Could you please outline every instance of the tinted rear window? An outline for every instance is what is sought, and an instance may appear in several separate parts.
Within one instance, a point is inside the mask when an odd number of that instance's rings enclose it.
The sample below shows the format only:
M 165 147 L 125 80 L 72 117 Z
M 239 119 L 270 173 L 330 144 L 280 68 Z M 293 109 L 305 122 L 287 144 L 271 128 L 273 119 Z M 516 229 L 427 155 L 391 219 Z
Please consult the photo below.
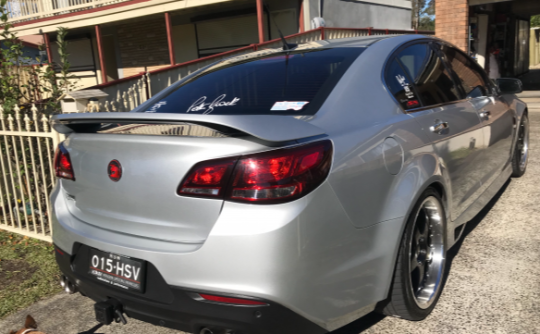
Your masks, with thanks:
M 236 61 L 224 61 L 210 68 L 173 90 L 158 102 L 148 108 L 145 112 L 235 115 L 242 114 L 249 115 L 268 114 L 291 115 L 314 115 L 336 84 L 352 63 L 362 52 L 363 48 L 336 48 L 328 49 L 306 50 L 275 54 L 249 59 L 243 59 Z

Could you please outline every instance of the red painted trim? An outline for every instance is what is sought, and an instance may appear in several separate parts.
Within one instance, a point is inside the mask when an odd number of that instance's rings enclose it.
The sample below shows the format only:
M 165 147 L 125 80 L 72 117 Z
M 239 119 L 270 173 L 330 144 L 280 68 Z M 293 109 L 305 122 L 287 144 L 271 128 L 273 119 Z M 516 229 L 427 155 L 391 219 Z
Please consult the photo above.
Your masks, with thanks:
M 325 30 L 354 30 L 363 31 L 367 31 L 371 28 L 343 28 L 329 27 L 325 27 Z
M 96 25 L 95 28 L 96 37 L 97 41 L 98 51 L 100 66 L 102 81 L 103 83 L 107 83 L 107 75 L 106 71 L 105 62 L 103 51 L 102 41 L 101 30 L 99 25 Z
M 44 32 L 43 37 L 46 49 L 48 59 L 48 63 L 51 64 L 53 63 L 52 51 L 51 50 L 49 36 L 46 32 L 45 34 Z
M 368 30 L 368 35 L 371 36 L 372 34 L 372 27 L 369 27 Z
M 305 32 L 305 28 L 304 13 L 304 5 L 303 0 L 300 0 L 300 6 L 299 23 L 299 32 L 301 33 Z
M 319 30 L 321 28 L 317 28 L 319 29 L 310 30 L 303 33 L 299 33 L 290 35 L 289 36 L 285 36 L 285 38 L 290 38 L 303 35 L 306 34 Z M 261 43 L 258 44 L 259 49 L 261 48 L 259 47 L 266 45 L 276 42 L 280 41 L 280 38 L 276 38 L 278 39 L 275 39 Z
M 325 28 L 323 27 L 318 28 L 321 30 L 321 39 L 324 40 L 326 39 Z
M 120 79 L 105 83 L 104 83 L 87 88 L 87 89 L 92 88 L 103 88 L 113 86 L 117 84 L 129 81 L 135 79 L 141 78 L 145 73 L 146 72 L 140 72 L 142 73 L 138 74 Z
M 101 7 L 69 13 L 50 17 L 40 19 L 32 20 L 14 24 L 11 26 L 16 27 L 33 24 L 48 21 L 70 17 L 74 16 L 87 14 L 111 9 L 150 1 L 152 0 L 132 0 L 121 3 L 108 5 Z
M 175 56 L 174 47 L 172 36 L 172 26 L 170 14 L 171 13 L 168 12 L 164 13 L 166 25 L 167 36 L 169 52 L 170 63 L 171 65 L 175 65 L 176 64 L 175 60 Z
M 205 61 L 208 60 L 215 58 L 220 58 L 226 55 L 234 53 L 245 50 L 253 49 L 253 46 L 247 46 L 245 47 L 225 52 L 218 54 L 205 57 L 182 63 L 171 66 L 166 67 L 159 69 L 154 70 L 149 72 L 149 73 L 153 74 L 158 73 L 169 70 L 171 69 L 189 65 L 199 62 Z
M 264 34 L 264 19 L 263 0 L 256 0 L 257 4 L 257 13 L 258 27 L 259 43 L 263 43 L 265 41 Z
M 23 41 L 19 39 L 19 41 L 20 41 L 22 45 L 27 47 L 39 49 L 39 45 L 32 43 L 24 41 Z

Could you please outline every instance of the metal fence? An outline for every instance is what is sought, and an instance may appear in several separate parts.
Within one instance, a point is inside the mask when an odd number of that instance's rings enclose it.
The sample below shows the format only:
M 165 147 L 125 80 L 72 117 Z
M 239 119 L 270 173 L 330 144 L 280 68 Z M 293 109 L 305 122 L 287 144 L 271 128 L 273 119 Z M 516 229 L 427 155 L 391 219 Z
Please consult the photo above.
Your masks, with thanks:
M 34 106 L 27 110 L 14 107 L 14 115 L 4 115 L 3 105 L 0 105 L 0 166 L 2 174 L 0 178 L 0 229 L 19 233 L 31 237 L 51 242 L 52 225 L 49 195 L 56 180 L 53 166 L 54 152 L 55 148 L 62 139 L 60 135 L 49 127 L 50 117 L 42 113 Z

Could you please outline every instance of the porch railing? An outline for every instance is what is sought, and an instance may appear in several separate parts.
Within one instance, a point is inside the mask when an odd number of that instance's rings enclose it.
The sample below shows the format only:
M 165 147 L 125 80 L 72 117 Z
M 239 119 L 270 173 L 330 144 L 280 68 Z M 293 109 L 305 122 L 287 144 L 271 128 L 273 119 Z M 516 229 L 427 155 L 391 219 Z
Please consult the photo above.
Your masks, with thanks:
M 34 106 L 27 110 L 22 110 L 18 107 L 14 107 L 14 115 L 5 116 L 3 106 L 0 105 L 0 172 L 0 229 L 18 233 L 51 242 L 52 225 L 51 218 L 51 207 L 49 195 L 56 180 L 53 165 L 54 151 L 62 136 L 49 127 L 50 117 L 43 114 Z
M 9 22 L 13 23 L 44 18 L 64 14 L 105 6 L 122 2 L 130 1 L 132 0 L 7 0 L 7 6 L 9 14 Z
M 255 44 L 234 50 L 163 68 L 148 72 L 144 72 L 133 76 L 87 88 L 88 89 L 100 89 L 109 94 L 105 102 L 89 112 L 100 111 L 110 112 L 117 111 L 130 111 L 157 93 L 194 72 L 220 60 L 261 50 L 281 47 L 281 41 L 277 39 L 259 44 Z M 378 35 L 407 34 L 420 34 L 431 35 L 435 33 L 431 31 L 399 30 L 365 28 L 320 28 L 285 37 L 288 42 L 299 44 L 313 42 L 321 40 L 346 38 L 363 36 Z

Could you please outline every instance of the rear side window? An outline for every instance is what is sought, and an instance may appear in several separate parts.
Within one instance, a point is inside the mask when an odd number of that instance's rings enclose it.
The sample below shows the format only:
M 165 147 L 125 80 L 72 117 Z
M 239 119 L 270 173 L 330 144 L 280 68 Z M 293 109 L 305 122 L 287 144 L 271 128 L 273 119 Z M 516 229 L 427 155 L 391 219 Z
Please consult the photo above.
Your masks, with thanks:
M 450 65 L 452 69 L 456 74 L 465 93 L 466 97 L 474 98 L 487 95 L 488 91 L 486 82 L 479 70 L 471 60 L 463 54 L 454 48 L 443 45 L 441 49 L 447 61 Z
M 426 44 L 415 44 L 405 49 L 399 53 L 398 58 L 408 72 L 414 82 L 417 91 L 424 106 L 429 106 L 456 101 L 460 99 L 460 95 L 451 75 L 446 68 L 442 60 L 430 46 Z
M 273 115 L 311 115 L 315 114 L 347 69 L 362 52 L 364 48 L 336 48 L 274 53 L 270 55 L 260 56 L 244 55 L 218 63 L 175 89 L 155 104 L 149 107 L 145 112 L 234 115 Z

